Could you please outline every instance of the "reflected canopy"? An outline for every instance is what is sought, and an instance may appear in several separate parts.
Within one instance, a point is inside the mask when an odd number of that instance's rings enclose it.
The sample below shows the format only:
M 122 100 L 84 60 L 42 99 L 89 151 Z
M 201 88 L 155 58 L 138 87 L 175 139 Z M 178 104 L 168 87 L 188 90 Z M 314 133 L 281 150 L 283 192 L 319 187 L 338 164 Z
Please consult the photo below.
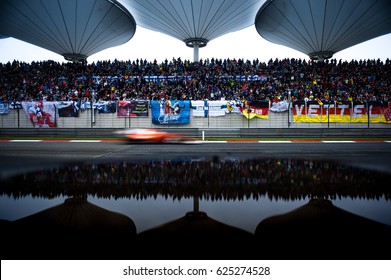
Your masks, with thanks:
M 107 258 L 107 254 L 110 253 L 118 257 L 125 257 L 129 253 L 134 245 L 136 234 L 136 227 L 134 221 L 125 215 L 108 210 L 88 202 L 85 196 L 77 196 L 68 198 L 61 204 L 30 215 L 14 221 L 3 221 L 2 228 L 5 232 L 6 238 L 17 241 L 14 249 L 10 248 L 7 249 L 7 257 L 17 258 L 21 255 L 31 258 L 36 258 L 37 254 L 46 258 L 65 258 L 71 256 L 84 259 Z
M 144 250 L 138 250 L 143 258 L 156 259 L 166 258 L 167 252 L 171 252 L 169 255 L 175 259 L 182 258 L 190 259 L 204 254 L 208 258 L 235 258 L 238 254 L 242 255 L 248 253 L 248 247 L 252 245 L 253 239 L 253 234 L 237 227 L 226 224 L 219 221 L 208 216 L 206 212 L 199 211 L 198 206 L 198 197 L 193 197 L 194 206 L 192 211 L 187 212 L 184 216 L 161 225 L 144 231 L 138 234 L 138 240 L 137 244 Z
M 284 214 L 269 217 L 263 220 L 257 225 L 255 233 L 258 245 L 262 247 L 264 251 L 259 254 L 270 257 L 279 257 L 283 256 L 287 258 L 294 259 L 300 258 L 305 259 L 310 259 L 314 258 L 321 259 L 329 258 L 348 259 L 366 258 L 369 255 L 375 254 L 381 249 L 388 251 L 391 247 L 391 242 L 389 238 L 391 235 L 391 226 L 371 220 L 347 211 L 334 205 L 331 200 L 320 198 L 312 198 L 304 205 Z M 265 240 L 274 240 L 269 245 Z

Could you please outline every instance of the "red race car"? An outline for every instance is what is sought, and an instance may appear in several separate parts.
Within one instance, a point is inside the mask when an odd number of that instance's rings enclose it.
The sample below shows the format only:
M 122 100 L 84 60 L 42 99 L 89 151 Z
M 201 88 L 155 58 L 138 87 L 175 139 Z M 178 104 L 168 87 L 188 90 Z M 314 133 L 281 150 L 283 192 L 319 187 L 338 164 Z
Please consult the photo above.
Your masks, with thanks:
M 158 143 L 179 143 L 191 141 L 195 141 L 187 137 L 183 134 L 179 133 L 172 133 L 164 131 L 159 129 L 147 128 L 130 128 L 132 129 L 127 129 L 115 131 L 115 134 L 118 135 L 123 136 L 127 141 L 134 142 Z

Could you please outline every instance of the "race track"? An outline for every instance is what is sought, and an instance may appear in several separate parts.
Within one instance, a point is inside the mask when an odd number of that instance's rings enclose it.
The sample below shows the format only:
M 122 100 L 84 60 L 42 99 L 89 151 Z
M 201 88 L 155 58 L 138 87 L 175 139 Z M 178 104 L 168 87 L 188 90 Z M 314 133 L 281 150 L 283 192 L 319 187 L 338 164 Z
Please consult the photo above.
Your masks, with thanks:
M 319 141 L 309 142 L 291 142 L 287 141 L 255 142 L 202 142 L 182 144 L 132 144 L 120 141 L 90 141 L 86 140 L 68 141 L 28 141 L 0 141 L 0 153 L 2 158 L 0 162 L 1 178 L 20 172 L 72 162 L 113 161 L 142 160 L 167 159 L 204 159 L 216 156 L 223 158 L 270 158 L 323 159 L 340 161 L 355 165 L 384 171 L 391 172 L 391 143 L 386 141 L 337 141 L 323 142 Z

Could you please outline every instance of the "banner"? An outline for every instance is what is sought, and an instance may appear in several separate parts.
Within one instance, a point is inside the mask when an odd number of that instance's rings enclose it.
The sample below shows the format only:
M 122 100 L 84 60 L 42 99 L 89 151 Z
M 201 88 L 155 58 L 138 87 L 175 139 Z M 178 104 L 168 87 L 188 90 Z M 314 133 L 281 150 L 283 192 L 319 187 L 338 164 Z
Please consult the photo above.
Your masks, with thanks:
M 263 119 L 267 119 L 269 118 L 268 114 L 269 108 L 269 102 L 265 101 L 251 101 L 249 104 L 244 107 L 242 107 L 242 115 L 249 119 L 251 119 L 255 117 Z
M 195 78 L 191 75 L 145 75 L 141 76 L 137 75 L 133 76 L 124 75 L 114 76 L 107 76 L 93 75 L 92 78 L 93 83 L 97 85 L 101 84 L 106 81 L 110 83 L 117 81 L 125 81 L 130 82 L 143 79 L 147 82 L 154 82 L 158 83 L 166 81 L 189 81 Z M 222 75 L 220 79 L 228 80 L 245 81 L 267 81 L 269 77 L 265 74 L 257 75 L 230 75 L 224 74 L 226 75 Z M 83 80 L 83 77 L 78 77 L 77 80 Z M 65 77 L 61 77 L 58 79 L 65 79 Z
M 381 108 L 382 106 L 381 102 L 371 101 L 367 103 L 359 102 L 353 102 L 353 113 L 351 117 L 351 122 L 364 122 L 379 123 L 381 120 L 381 116 L 382 112 Z
M 23 109 L 22 103 L 18 101 L 14 102 L 11 102 L 9 106 L 9 109 L 17 109 L 15 110 L 19 109 Z
M 55 102 L 22 102 L 22 106 L 26 113 L 29 118 L 33 124 L 34 127 L 40 127 L 45 128 L 54 127 L 56 126 L 55 115 L 56 117 L 55 106 Z
M 352 109 L 352 103 L 348 101 L 344 101 L 340 102 L 333 102 L 327 103 L 329 107 L 329 113 L 328 111 L 329 116 L 327 116 L 327 120 L 324 121 L 327 122 L 350 122 L 350 117 Z
M 203 100 L 195 101 L 191 100 L 191 106 L 193 114 L 193 117 L 215 117 L 224 116 L 228 113 L 229 113 L 227 105 L 227 101 L 217 101 L 213 100 L 211 101 L 207 100 L 201 101 Z
M 292 104 L 292 110 L 294 122 L 305 122 L 306 120 L 306 110 L 307 112 L 306 104 L 304 100 L 299 100 L 301 101 L 294 101 Z
M 92 108 L 92 104 L 91 106 L 92 102 L 91 101 L 87 101 L 83 100 L 82 102 L 81 100 L 81 104 L 80 108 L 83 112 L 84 111 L 87 109 L 91 109 Z
M 338 104 L 334 102 L 325 102 L 321 104 L 317 101 L 294 101 L 292 104 L 292 110 L 293 114 L 294 122 L 331 122 L 344 121 L 349 122 L 350 118 L 350 102 L 342 103 L 342 102 Z
M 351 117 L 351 122 L 368 122 L 368 118 L 366 105 L 365 103 L 357 102 L 353 102 L 353 109 Z
M 94 108 L 98 111 L 99 115 L 101 113 L 116 113 L 116 109 L 117 103 L 116 101 L 99 101 L 93 104 Z
M 323 110 L 324 106 L 320 105 L 318 101 L 294 101 L 292 109 L 295 123 L 296 122 L 321 122 L 325 120 L 327 121 L 327 111 Z
M 281 100 L 283 101 L 274 102 L 273 101 L 269 111 L 276 112 L 283 112 L 288 111 L 289 105 L 289 103 L 285 100 Z
M 387 107 L 383 106 L 382 109 L 382 122 L 391 123 L 391 100 L 389 103 L 388 101 Z
M 378 123 L 382 122 L 385 123 L 391 123 L 391 109 L 384 104 L 378 101 L 362 102 L 352 102 L 348 101 L 336 102 L 325 102 L 321 104 L 317 101 L 294 101 L 292 104 L 292 109 L 294 122 L 344 122 L 361 123 L 365 122 Z
M 155 124 L 167 125 L 172 124 L 186 124 L 190 123 L 190 100 L 169 100 L 163 99 L 158 101 L 154 100 L 151 101 L 152 119 L 152 123 Z
M 130 101 L 123 100 L 119 101 L 118 100 L 118 105 L 117 116 L 120 117 L 147 117 L 148 115 L 148 101 L 144 100 L 140 101 L 134 100 Z
M 232 113 L 238 113 L 249 119 L 256 117 L 267 120 L 269 116 L 269 109 L 273 112 L 285 112 L 289 106 L 288 101 L 274 102 L 270 109 L 268 101 L 254 101 L 248 102 L 241 100 L 162 100 L 100 101 L 93 103 L 89 101 L 45 101 L 0 103 L 0 114 L 8 114 L 10 110 L 23 108 L 29 118 L 35 127 L 56 127 L 56 117 L 80 117 L 80 112 L 93 107 L 100 113 L 116 113 L 117 117 L 148 117 L 150 105 L 152 109 L 152 124 L 190 124 L 190 109 L 193 117 L 222 117 Z M 322 101 L 313 100 L 307 101 L 302 100 L 292 102 L 293 122 L 333 123 L 337 122 L 346 123 L 391 123 L 391 102 L 371 101 L 367 102 L 349 101 Z
M 79 117 L 79 102 L 71 101 L 60 101 L 62 102 L 57 102 L 58 116 L 61 117 Z
M 242 110 L 244 105 L 243 101 L 239 99 L 235 99 L 237 100 L 231 100 L 227 101 L 227 107 L 228 113 L 235 113 L 242 114 Z
M 372 101 L 368 102 L 368 110 L 370 122 L 375 123 L 379 123 L 381 122 L 382 112 L 382 103 L 378 101 Z
M 9 103 L 7 102 L 4 103 L 0 102 L 0 114 L 9 114 Z

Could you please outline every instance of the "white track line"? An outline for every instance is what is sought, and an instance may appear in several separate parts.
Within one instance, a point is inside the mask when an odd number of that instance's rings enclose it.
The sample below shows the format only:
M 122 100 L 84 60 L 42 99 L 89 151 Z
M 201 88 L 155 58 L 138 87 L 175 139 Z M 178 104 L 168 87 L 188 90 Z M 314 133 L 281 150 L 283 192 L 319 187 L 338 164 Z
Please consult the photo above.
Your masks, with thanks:
M 292 143 L 292 141 L 286 140 L 272 141 L 274 140 L 261 140 L 257 142 L 262 143 Z
M 320 142 L 327 143 L 356 143 L 356 141 L 346 140 L 324 140 Z
M 101 142 L 101 140 L 71 140 L 68 142 L 77 142 L 75 143 L 84 142 L 82 143 L 86 142 L 89 142 L 94 143 Z
M 16 139 L 14 140 L 10 140 L 10 142 L 40 142 L 43 140 L 34 140 L 20 139 L 21 140 Z

